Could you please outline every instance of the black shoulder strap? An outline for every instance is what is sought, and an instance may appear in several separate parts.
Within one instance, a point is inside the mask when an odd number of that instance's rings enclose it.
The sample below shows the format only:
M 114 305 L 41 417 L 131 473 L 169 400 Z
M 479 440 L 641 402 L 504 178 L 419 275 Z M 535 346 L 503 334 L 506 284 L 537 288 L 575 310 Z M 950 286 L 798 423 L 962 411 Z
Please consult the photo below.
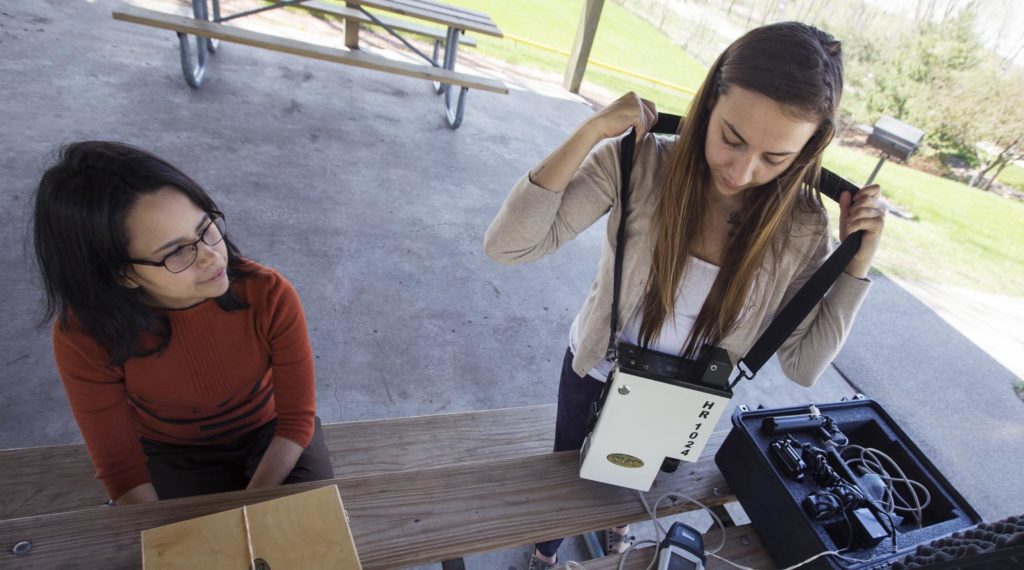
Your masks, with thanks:
M 859 231 L 847 237 L 816 271 L 777 315 L 744 357 L 737 363 L 738 375 L 732 384 L 743 378 L 751 379 L 825 295 L 858 251 L 863 237 L 863 231 Z M 837 201 L 842 191 L 846 190 L 854 194 L 859 190 L 856 186 L 834 173 L 822 167 L 818 187 L 820 192 Z
M 621 287 L 621 277 L 626 235 L 625 228 L 628 211 L 629 186 L 633 161 L 636 139 L 635 128 L 631 128 L 620 140 L 619 145 L 620 186 L 619 191 L 620 220 L 617 232 L 615 251 L 612 309 L 610 325 L 610 337 L 606 357 L 614 361 L 617 356 L 617 350 L 616 333 L 618 324 L 619 302 L 619 295 Z M 681 120 L 680 116 L 665 114 L 659 114 L 658 120 L 651 132 L 666 134 L 671 134 L 677 132 Z
M 744 378 L 752 378 L 824 296 L 859 249 L 863 232 L 857 232 L 846 239 L 808 280 L 773 320 L 769 326 L 737 365 L 739 372 L 732 385 Z M 616 355 L 616 339 L 622 266 L 625 246 L 625 225 L 628 209 L 629 186 L 636 140 L 635 129 L 631 129 L 620 141 L 620 221 L 617 233 L 614 273 L 610 339 L 608 349 L 608 357 L 614 359 Z M 817 188 L 821 193 L 838 202 L 840 194 L 845 190 L 855 194 L 858 188 L 848 181 L 822 167 Z M 658 122 L 650 132 L 662 134 L 673 134 L 677 132 L 682 118 L 674 115 L 659 114 Z
M 616 334 L 618 322 L 619 302 L 621 283 L 621 277 L 626 235 L 625 229 L 628 210 L 629 185 L 635 146 L 635 129 L 631 128 L 620 141 L 619 158 L 620 173 L 619 206 L 620 217 L 615 247 L 613 291 L 610 326 L 610 335 L 607 349 L 606 358 L 613 361 L 617 359 L 617 349 Z

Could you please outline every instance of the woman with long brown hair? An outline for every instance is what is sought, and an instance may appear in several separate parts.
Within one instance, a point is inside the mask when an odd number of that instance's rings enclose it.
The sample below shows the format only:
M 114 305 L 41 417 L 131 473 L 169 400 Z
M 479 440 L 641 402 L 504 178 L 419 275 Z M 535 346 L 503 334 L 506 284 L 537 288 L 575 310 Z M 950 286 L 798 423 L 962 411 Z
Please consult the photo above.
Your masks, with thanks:
M 692 357 L 706 344 L 725 347 L 734 363 L 747 351 L 774 315 L 826 258 L 830 250 L 827 214 L 813 187 L 819 173 L 822 154 L 833 137 L 843 84 L 841 44 L 828 34 L 805 24 L 789 22 L 754 29 L 730 45 L 712 66 L 675 138 L 647 134 L 658 118 L 654 105 L 630 92 L 584 121 L 563 144 L 516 184 L 486 234 L 485 251 L 499 263 L 524 263 L 551 253 L 609 212 L 608 229 L 595 283 L 572 325 L 559 388 L 555 451 L 577 449 L 582 445 L 589 408 L 599 395 L 613 364 L 605 359 L 611 316 L 616 230 L 625 217 L 627 243 L 623 264 L 617 338 L 664 353 Z M 778 353 L 785 375 L 801 385 L 813 384 L 839 351 L 871 282 L 866 279 L 885 223 L 877 184 L 840 198 L 840 237 L 865 230 L 860 249 L 827 295 L 783 344 Z M 635 126 L 637 142 L 629 192 L 629 211 L 623 216 L 619 203 L 618 136 Z M 538 544 L 530 568 L 550 568 L 561 540 Z M 625 526 L 608 530 L 610 550 L 621 551 L 627 544 Z

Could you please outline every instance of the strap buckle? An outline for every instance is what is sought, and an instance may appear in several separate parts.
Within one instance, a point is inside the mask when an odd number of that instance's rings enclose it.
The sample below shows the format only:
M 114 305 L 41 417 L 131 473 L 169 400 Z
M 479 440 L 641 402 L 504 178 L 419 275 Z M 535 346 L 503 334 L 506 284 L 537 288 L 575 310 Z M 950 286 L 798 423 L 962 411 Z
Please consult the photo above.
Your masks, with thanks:
M 756 372 L 750 369 L 745 360 L 741 359 L 736 366 L 737 375 L 730 384 L 730 389 L 734 388 L 739 381 L 743 379 L 754 379 Z
M 606 352 L 605 359 L 613 364 L 618 363 L 618 352 L 617 345 L 614 341 L 610 341 Z

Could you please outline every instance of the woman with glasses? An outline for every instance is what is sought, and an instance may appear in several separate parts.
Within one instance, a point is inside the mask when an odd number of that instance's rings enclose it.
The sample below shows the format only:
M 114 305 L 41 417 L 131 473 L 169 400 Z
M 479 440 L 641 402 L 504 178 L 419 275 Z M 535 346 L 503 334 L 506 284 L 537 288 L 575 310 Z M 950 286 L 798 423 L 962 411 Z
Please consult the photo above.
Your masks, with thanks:
M 67 145 L 41 179 L 35 195 L 34 230 L 35 252 L 46 294 L 48 318 L 56 317 L 52 336 L 55 359 L 67 396 L 100 480 L 114 503 L 123 504 L 334 477 L 316 413 L 313 360 L 301 303 L 291 284 L 279 273 L 242 257 L 228 236 L 225 217 L 202 188 L 171 164 L 145 151 L 120 143 L 92 141 Z

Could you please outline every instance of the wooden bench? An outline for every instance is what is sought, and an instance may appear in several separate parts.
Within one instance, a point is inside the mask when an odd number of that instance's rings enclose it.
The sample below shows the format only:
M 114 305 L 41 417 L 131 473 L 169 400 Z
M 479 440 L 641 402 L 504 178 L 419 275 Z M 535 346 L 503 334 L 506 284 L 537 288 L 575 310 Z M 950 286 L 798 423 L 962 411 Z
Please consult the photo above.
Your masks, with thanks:
M 114 19 L 190 34 L 322 60 L 378 70 L 455 85 L 507 94 L 508 89 L 499 81 L 452 71 L 396 61 L 380 56 L 359 52 L 348 51 L 256 32 L 139 7 L 129 4 L 123 4 L 112 12 Z
M 457 558 L 467 554 L 487 552 L 647 519 L 647 515 L 634 491 L 580 479 L 578 452 L 564 452 L 496 459 L 402 471 L 350 475 L 331 480 L 252 491 L 243 491 L 177 499 L 117 508 L 98 508 L 0 521 L 0 566 L 7 568 L 138 568 L 141 530 L 331 484 L 337 486 L 350 516 L 351 526 L 364 568 L 400 568 Z M 715 434 L 699 462 L 681 465 L 675 474 L 661 474 L 650 494 L 656 496 L 672 489 L 700 499 L 712 507 L 736 500 L 712 460 L 726 433 Z M 659 514 L 667 515 L 694 509 L 692 503 L 660 506 Z M 18 556 L 9 553 L 18 541 L 32 542 L 31 552 Z M 473 445 L 484 456 L 490 447 Z M 382 447 L 399 450 L 392 441 Z
M 540 454 L 550 450 L 554 431 L 555 405 L 539 406 L 425 416 L 420 417 L 325 424 L 322 429 L 337 477 L 406 471 L 460 463 L 482 461 Z M 0 520 L 85 509 L 100 509 L 107 499 L 106 492 L 94 476 L 94 468 L 83 444 L 2 450 L 0 453 Z
M 383 10 L 455 28 L 498 37 L 504 37 L 500 30 L 487 14 L 478 11 L 447 5 L 429 0 L 345 0 L 349 6 L 361 6 Z
M 374 24 L 373 20 L 362 11 L 321 1 L 309 1 L 296 6 L 313 13 L 328 16 L 332 16 L 344 20 L 354 20 L 362 24 Z M 425 37 L 435 42 L 435 46 L 446 39 L 446 33 L 441 29 L 420 25 L 414 22 L 392 18 L 381 15 L 376 15 L 379 21 L 383 22 L 391 29 L 402 32 L 406 32 Z M 477 47 L 477 42 L 471 37 L 462 34 L 459 39 L 460 46 Z
M 433 81 L 437 92 L 444 95 L 445 116 L 450 127 L 458 128 L 463 122 L 467 92 L 470 88 L 506 94 L 509 90 L 501 80 L 455 71 L 457 52 L 461 37 L 466 30 L 502 37 L 501 32 L 488 16 L 480 13 L 448 7 L 426 0 L 348 0 L 346 9 L 340 13 L 350 15 L 344 19 L 346 49 L 339 49 L 248 30 L 226 25 L 221 22 L 287 5 L 280 3 L 226 16 L 220 16 L 219 0 L 213 0 L 214 8 L 212 16 L 207 12 L 207 0 L 192 0 L 194 17 L 187 17 L 124 2 L 112 11 L 113 19 L 173 31 L 178 34 L 182 68 L 187 83 L 194 88 L 200 88 L 206 71 L 207 53 L 214 50 L 214 41 L 225 41 L 327 61 Z M 397 33 L 391 23 L 394 19 L 381 20 L 379 16 L 366 11 L 362 6 L 390 11 L 446 26 L 443 61 L 439 61 L 441 41 L 435 41 L 433 56 L 424 54 Z M 426 61 L 427 65 L 414 64 L 364 52 L 358 47 L 358 33 L 360 22 L 366 20 L 383 27 Z M 337 12 L 342 9 L 314 1 L 312 10 Z M 195 45 L 195 63 L 189 39 L 190 35 L 205 39 Z M 457 99 L 452 100 L 452 87 L 460 88 Z M 355 18 L 353 13 L 360 14 L 363 18 Z
M 749 525 L 726 528 L 726 541 L 721 551 L 717 553 L 721 557 L 738 564 L 752 568 L 764 569 L 773 568 L 775 564 L 768 555 L 756 531 Z M 651 547 L 642 547 L 636 549 L 628 555 L 624 570 L 645 570 L 653 557 L 655 550 Z M 577 562 L 586 570 L 618 570 L 622 555 L 611 555 L 596 559 Z M 704 534 L 705 548 L 712 549 L 717 547 L 721 539 L 721 531 L 711 530 Z M 705 567 L 709 570 L 736 568 L 709 555 Z M 556 570 L 569 570 L 566 566 L 562 565 Z

